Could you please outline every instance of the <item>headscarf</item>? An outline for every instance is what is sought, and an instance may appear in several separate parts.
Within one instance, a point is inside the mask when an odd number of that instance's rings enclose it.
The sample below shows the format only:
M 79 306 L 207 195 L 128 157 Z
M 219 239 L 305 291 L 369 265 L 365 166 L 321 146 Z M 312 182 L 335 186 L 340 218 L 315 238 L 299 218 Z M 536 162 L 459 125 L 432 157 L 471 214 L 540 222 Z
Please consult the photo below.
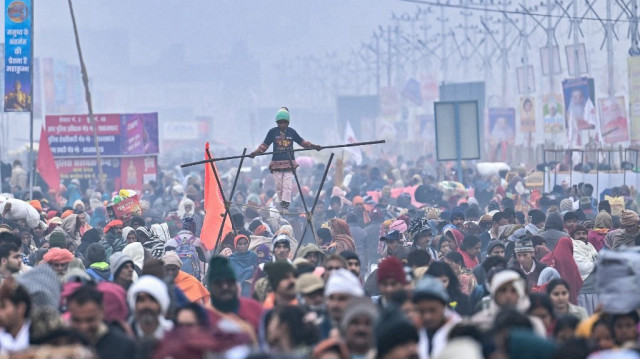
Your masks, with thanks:
M 570 302 L 577 305 L 577 297 L 582 287 L 583 283 L 581 276 L 576 263 L 573 257 L 573 243 L 571 239 L 567 237 L 561 237 L 553 251 L 542 258 L 541 262 L 556 269 L 562 278 L 566 280 L 569 285 Z
M 549 213 L 545 222 L 544 230 L 554 229 L 560 231 L 564 231 L 564 225 L 562 216 L 558 213 L 556 212 L 553 212 Z
M 625 210 L 622 210 L 620 217 L 620 222 L 622 227 L 623 227 L 636 224 L 640 221 L 640 218 L 637 213 L 631 210 Z
M 126 244 L 127 237 L 130 232 L 134 231 L 134 235 L 135 234 L 135 230 L 131 227 L 127 226 L 128 227 L 123 228 L 122 233 L 122 238 L 125 242 Z
M 90 225 L 95 228 L 96 227 L 103 221 L 106 222 L 106 215 L 107 215 L 105 207 L 101 206 L 94 208 L 94 210 L 90 220 Z
M 77 214 L 71 214 L 62 220 L 62 222 L 61 226 L 67 235 L 75 240 L 77 236 L 77 231 L 76 227 L 77 221 Z
M 44 255 L 43 260 L 44 262 L 49 263 L 55 262 L 56 263 L 70 263 L 74 258 L 74 256 L 69 250 L 60 248 L 52 248 Z
M 257 254 L 262 253 L 264 254 L 262 258 L 258 257 L 258 262 L 259 264 L 271 262 L 272 260 L 269 247 L 265 244 L 260 244 L 255 250 Z
M 111 221 L 104 227 L 103 232 L 106 234 L 112 227 L 119 226 L 123 226 L 123 222 L 121 220 L 117 219 Z
M 177 215 L 181 218 L 189 217 L 193 217 L 195 210 L 195 204 L 192 200 L 187 197 L 184 197 L 180 202 L 178 206 Z M 188 212 L 186 212 L 186 207 L 187 205 L 191 205 L 191 210 Z
M 167 223 L 162 223 L 160 224 L 152 224 L 150 228 L 150 231 L 152 238 L 157 239 L 164 243 L 166 243 L 169 238 L 170 240 L 170 234 Z
M 450 229 L 449 231 L 451 232 L 458 247 L 459 248 L 461 247 L 464 239 L 464 234 L 460 231 L 456 229 Z
M 122 253 L 130 257 L 135 265 L 139 268 L 143 270 L 144 256 L 144 248 L 140 242 L 134 242 L 125 246 Z
M 355 245 L 348 224 L 344 220 L 336 218 L 332 218 L 329 222 L 332 239 L 332 243 L 329 247 L 335 250 L 336 253 L 340 253 L 345 250 L 356 251 Z

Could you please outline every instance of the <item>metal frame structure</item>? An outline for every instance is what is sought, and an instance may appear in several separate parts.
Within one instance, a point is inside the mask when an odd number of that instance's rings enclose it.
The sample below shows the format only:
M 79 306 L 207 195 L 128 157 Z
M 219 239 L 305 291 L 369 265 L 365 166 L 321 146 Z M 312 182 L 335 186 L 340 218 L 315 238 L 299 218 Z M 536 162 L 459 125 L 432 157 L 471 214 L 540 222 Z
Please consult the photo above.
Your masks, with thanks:
M 218 254 L 224 225 L 229 215 L 230 206 L 234 203 L 226 198 L 216 167 L 213 162 L 236 159 L 240 159 L 240 163 L 237 169 L 229 198 L 232 199 L 234 194 L 244 161 L 244 159 L 251 156 L 246 154 L 248 148 L 244 148 L 242 155 L 217 158 L 213 158 L 209 150 L 206 150 L 207 159 L 205 160 L 182 164 L 182 168 L 208 163 L 210 164 L 224 204 L 225 210 L 223 216 L 223 221 L 220 227 L 214 248 L 215 254 Z M 306 223 L 303 230 L 302 235 L 294 253 L 294 257 L 304 241 L 307 230 L 310 226 L 314 239 L 317 243 L 316 235 L 312 221 L 314 211 L 316 206 L 335 153 L 331 153 L 329 160 L 325 167 L 324 173 L 315 197 L 312 207 L 309 209 L 302 193 L 302 188 L 297 175 L 297 171 L 293 164 L 293 152 L 308 151 L 313 149 L 302 148 L 285 151 L 277 151 L 261 153 L 254 156 L 261 156 L 279 153 L 288 153 L 289 159 L 293 174 L 305 212 Z M 321 149 L 340 148 L 361 146 L 386 143 L 385 139 L 376 141 L 351 143 L 340 145 L 323 146 Z M 230 218 L 233 230 L 237 231 L 233 222 Z

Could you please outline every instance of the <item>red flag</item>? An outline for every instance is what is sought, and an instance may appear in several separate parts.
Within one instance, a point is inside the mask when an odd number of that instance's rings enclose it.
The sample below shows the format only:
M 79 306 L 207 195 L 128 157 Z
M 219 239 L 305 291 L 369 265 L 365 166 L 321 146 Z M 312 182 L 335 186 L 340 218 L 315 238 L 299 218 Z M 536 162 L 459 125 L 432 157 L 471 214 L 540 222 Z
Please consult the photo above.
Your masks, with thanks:
M 49 189 L 59 193 L 60 186 L 60 178 L 53 156 L 45 129 L 44 125 L 41 130 L 38 153 L 37 164 L 37 171 L 49 187 Z
M 225 212 L 225 208 L 221 192 L 217 182 L 210 163 L 206 163 L 205 175 L 204 204 L 205 216 L 202 230 L 201 231 L 201 241 L 209 251 L 214 249 L 223 220 L 223 216 Z M 232 229 L 231 218 L 227 214 L 227 218 L 224 222 L 224 228 L 222 232 L 221 241 Z M 209 144 L 207 141 L 205 149 L 205 159 L 209 159 L 207 153 L 209 149 Z

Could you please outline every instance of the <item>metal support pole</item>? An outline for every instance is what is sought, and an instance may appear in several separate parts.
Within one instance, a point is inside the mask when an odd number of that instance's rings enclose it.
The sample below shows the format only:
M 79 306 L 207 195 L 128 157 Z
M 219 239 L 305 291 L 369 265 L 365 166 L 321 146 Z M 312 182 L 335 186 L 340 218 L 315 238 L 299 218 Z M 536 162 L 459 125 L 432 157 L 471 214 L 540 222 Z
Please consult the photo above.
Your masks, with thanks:
M 331 153 L 329 160 L 325 168 L 321 182 L 316 194 L 313 205 L 310 212 L 312 214 L 309 216 L 307 216 L 307 225 L 305 225 L 300 241 L 294 253 L 293 259 L 297 257 L 297 253 L 303 242 L 308 228 L 311 227 L 312 232 L 315 240 L 318 245 L 317 238 L 315 238 L 315 231 L 313 227 L 312 218 L 313 214 L 325 181 L 328 174 L 329 169 L 333 159 L 334 155 L 335 154 Z
M 35 69 L 34 64 L 34 31 L 35 27 L 34 16 L 34 11 L 35 1 L 33 1 L 31 11 L 31 22 L 32 26 L 30 34 L 31 45 L 30 48 L 30 59 L 31 63 L 29 64 L 30 70 L 31 103 L 31 107 L 29 112 L 30 122 L 30 129 L 29 131 L 30 135 L 29 164 L 29 199 L 33 201 L 33 195 L 34 179 L 36 170 L 36 166 L 34 165 L 33 146 L 34 142 L 33 135 L 34 129 L 33 106 L 34 102 L 33 100 L 35 92 L 34 89 L 34 81 L 33 81 Z
M 459 106 L 457 102 L 454 107 L 455 115 L 454 113 L 455 122 L 456 144 L 457 168 L 458 168 L 457 172 L 458 182 L 463 184 L 462 164 L 461 159 L 462 143 L 461 145 L 460 132 L 461 132 Z
M 293 157 L 292 152 L 288 152 L 289 157 L 289 161 L 294 178 L 299 192 L 299 196 L 302 202 L 305 211 L 305 215 L 309 224 L 311 227 L 313 236 L 315 241 L 317 242 L 316 236 L 313 227 L 312 223 L 310 223 L 310 219 L 312 214 L 308 209 L 302 190 L 297 174 L 297 171 L 293 163 Z M 301 238 L 302 243 L 303 238 Z M 298 248 L 300 245 L 298 243 Z M 296 250 L 297 252 L 297 247 Z

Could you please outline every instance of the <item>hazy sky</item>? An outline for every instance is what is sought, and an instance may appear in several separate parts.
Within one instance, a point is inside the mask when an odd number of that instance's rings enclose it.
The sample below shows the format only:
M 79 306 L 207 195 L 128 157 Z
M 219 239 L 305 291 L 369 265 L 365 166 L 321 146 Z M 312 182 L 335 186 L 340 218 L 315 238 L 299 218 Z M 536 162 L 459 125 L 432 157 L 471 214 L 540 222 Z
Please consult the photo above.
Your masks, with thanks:
M 388 22 L 392 11 L 413 11 L 415 6 L 392 0 L 315 0 L 226 1 L 194 0 L 183 2 L 160 0 L 120 1 L 76 1 L 74 5 L 83 46 L 87 46 L 86 63 L 91 66 L 99 65 L 102 59 L 117 54 L 99 53 L 99 47 L 90 44 L 99 44 L 104 38 L 92 37 L 93 33 L 105 30 L 122 30 L 113 35 L 127 34 L 129 38 L 128 49 L 125 41 L 120 51 L 129 52 L 131 60 L 135 65 L 145 63 L 179 43 L 186 43 L 186 55 L 193 62 L 202 61 L 208 57 L 215 57 L 217 53 L 227 51 L 234 41 L 243 40 L 251 51 L 262 58 L 276 59 L 284 56 L 303 55 L 331 51 L 346 52 L 368 37 L 377 26 Z M 72 59 L 76 56 L 67 1 L 61 0 L 36 1 L 35 17 L 36 31 L 36 55 L 54 56 Z M 62 36 L 68 31 L 68 37 L 50 38 L 50 33 Z

